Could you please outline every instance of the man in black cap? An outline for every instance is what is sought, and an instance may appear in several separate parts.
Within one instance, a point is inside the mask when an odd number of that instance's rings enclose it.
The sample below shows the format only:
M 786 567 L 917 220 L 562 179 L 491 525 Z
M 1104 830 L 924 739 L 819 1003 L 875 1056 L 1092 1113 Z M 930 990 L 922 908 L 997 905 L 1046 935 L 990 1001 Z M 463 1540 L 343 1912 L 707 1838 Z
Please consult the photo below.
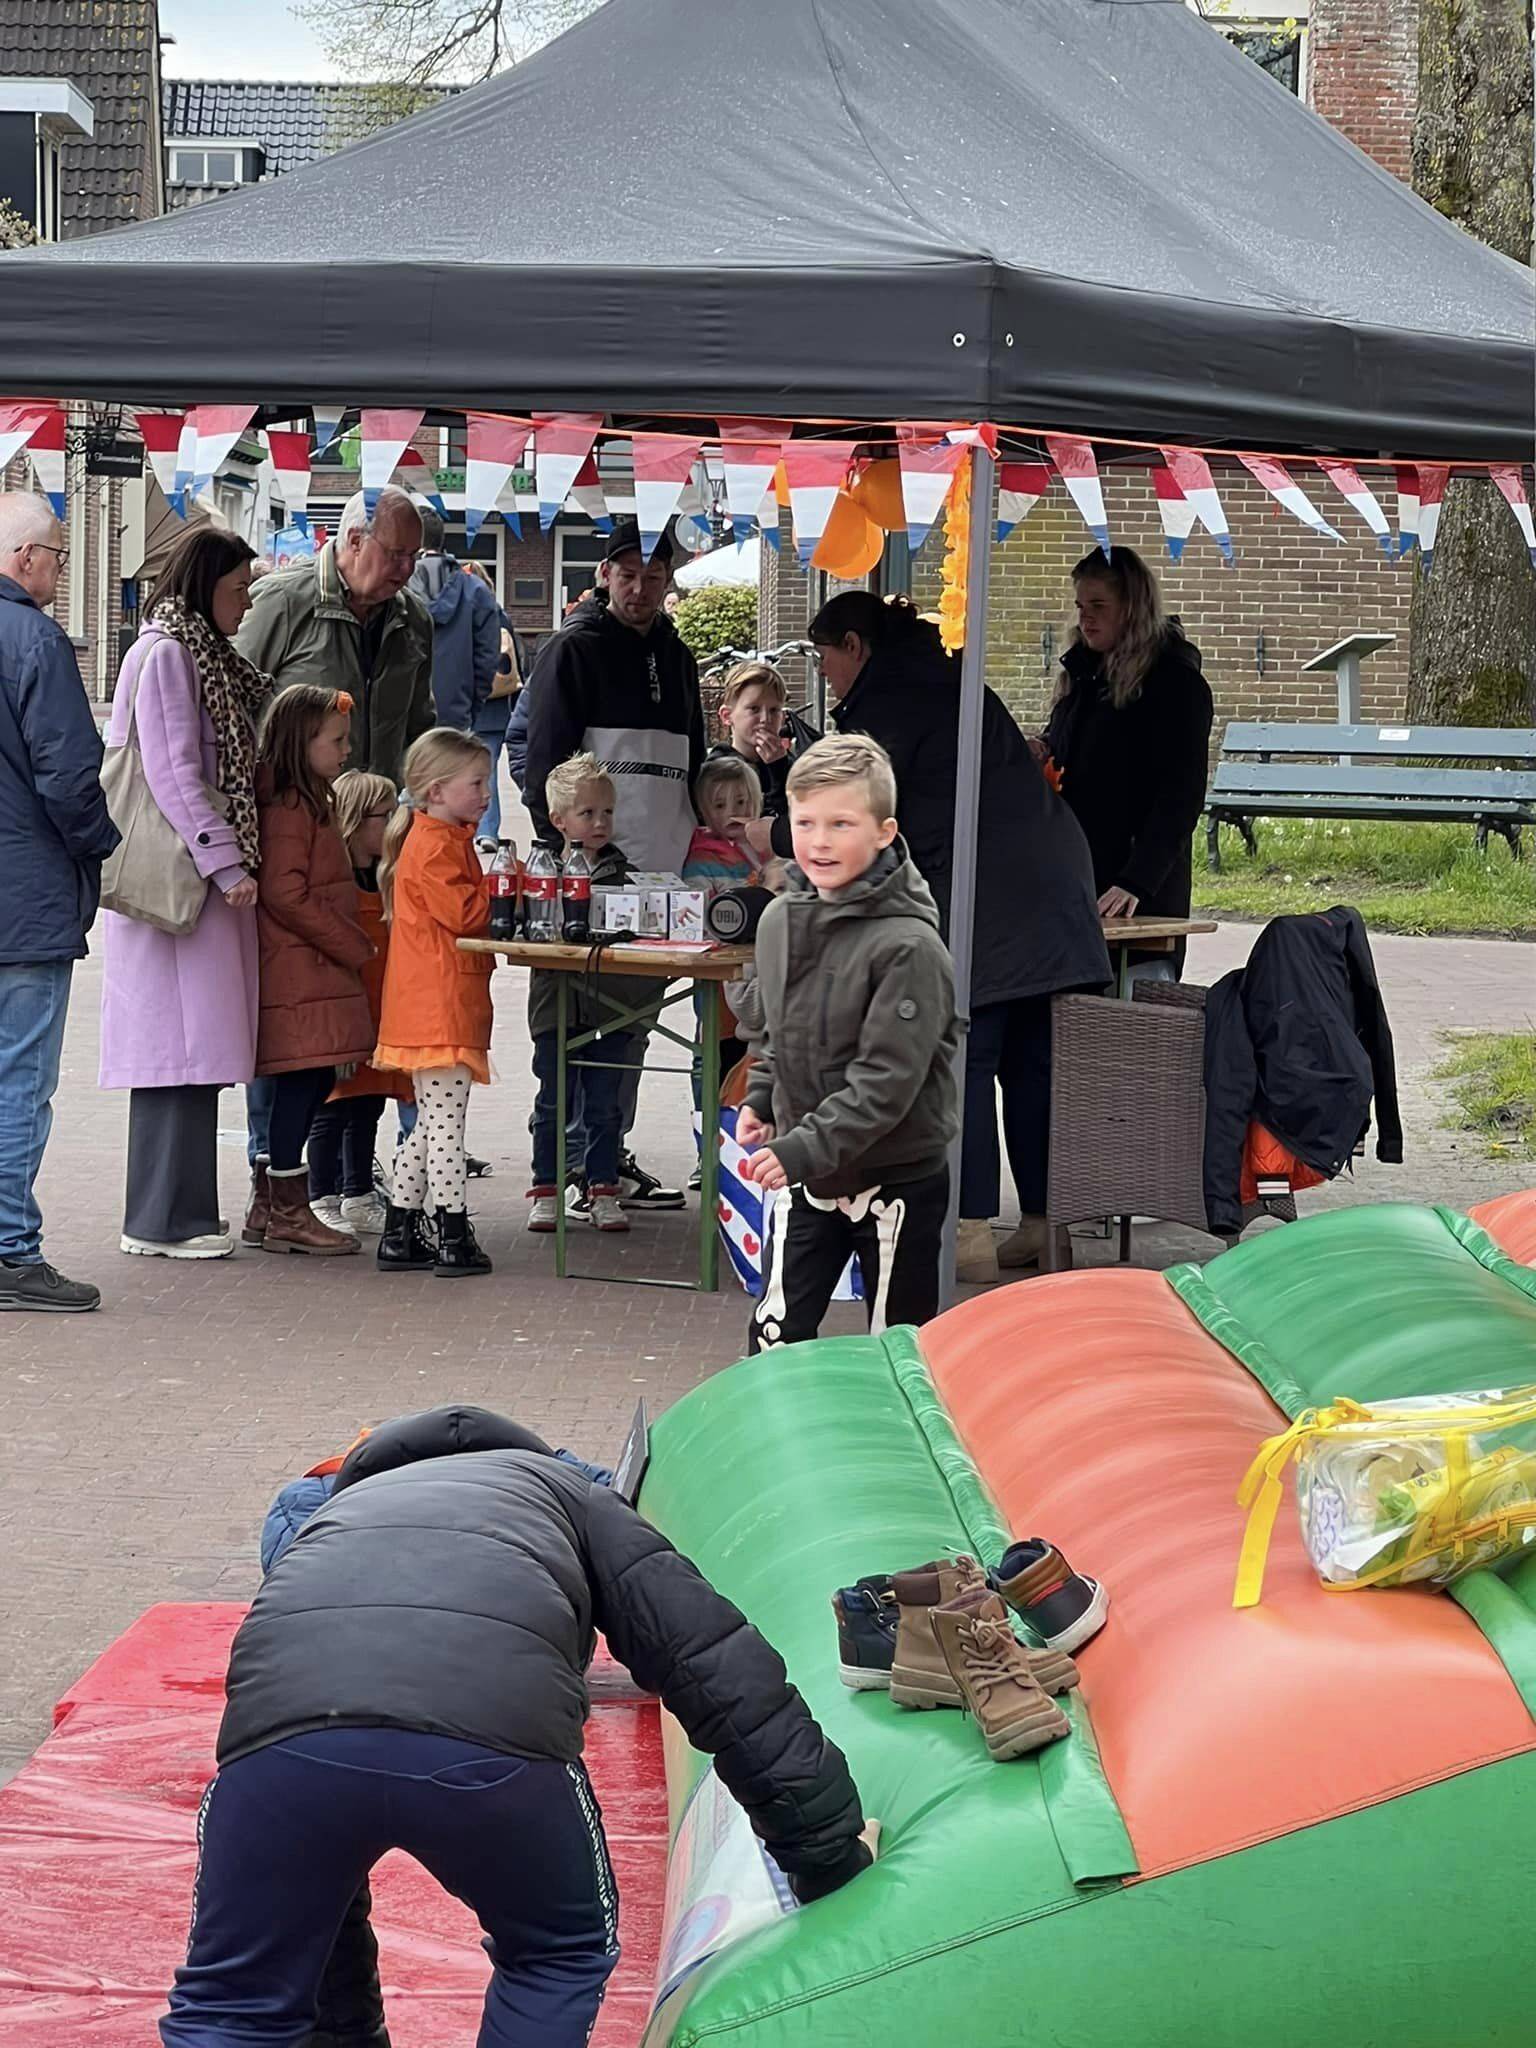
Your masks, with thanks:
M 614 779 L 616 798 L 613 838 L 637 870 L 680 873 L 696 821 L 690 790 L 705 754 L 704 723 L 696 663 L 663 610 L 675 553 L 669 530 L 646 559 L 636 518 L 617 522 L 592 597 L 578 606 L 540 651 L 527 687 L 528 713 L 524 800 L 540 839 L 559 846 L 544 803 L 544 783 L 550 771 L 577 752 L 591 751 Z M 627 1147 L 620 1164 L 624 1207 L 680 1208 L 683 1192 L 663 1187 L 637 1165 Z M 633 1124 L 646 1029 L 632 1031 L 633 1072 L 625 1077 L 621 1095 L 625 1138 Z M 644 992 L 634 984 L 628 991 L 638 1004 Z

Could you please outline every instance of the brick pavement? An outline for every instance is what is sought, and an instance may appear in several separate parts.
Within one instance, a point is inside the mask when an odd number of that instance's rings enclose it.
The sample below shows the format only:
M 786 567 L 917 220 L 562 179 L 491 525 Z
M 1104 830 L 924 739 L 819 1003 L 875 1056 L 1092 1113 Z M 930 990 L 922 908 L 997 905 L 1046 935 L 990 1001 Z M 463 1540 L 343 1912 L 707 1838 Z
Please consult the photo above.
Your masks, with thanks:
M 94 1088 L 99 973 L 88 961 L 77 979 L 55 1127 L 42 1182 L 50 1253 L 65 1270 L 96 1278 L 106 1298 L 101 1313 L 83 1318 L 8 1317 L 0 1328 L 0 1776 L 41 1739 L 53 1700 L 103 1646 L 154 1600 L 248 1597 L 256 1582 L 255 1543 L 263 1510 L 279 1482 L 348 1439 L 360 1421 L 457 1397 L 489 1403 L 590 1454 L 614 1450 L 639 1393 L 656 1411 L 741 1352 L 744 1298 L 554 1281 L 549 1243 L 523 1233 L 529 1081 L 520 987 L 509 973 L 500 977 L 495 1089 L 478 1092 L 470 1121 L 474 1148 L 491 1156 L 496 1176 L 474 1188 L 477 1224 L 498 1265 L 493 1278 L 460 1287 L 379 1272 L 369 1258 L 324 1263 L 241 1252 L 232 1261 L 182 1265 L 123 1258 L 117 1251 L 126 1104 Z M 1366 1161 L 1356 1177 L 1307 1200 L 1449 1199 L 1465 1205 L 1531 1178 L 1530 1168 L 1491 1165 L 1439 1129 L 1423 1084 L 1443 1026 L 1520 1027 L 1536 1005 L 1536 951 L 1492 942 L 1385 939 L 1376 942 L 1404 1069 L 1411 1164 L 1394 1170 Z M 692 1275 L 695 1241 L 691 1216 L 640 1220 L 629 1241 L 574 1240 L 593 1268 L 659 1277 Z M 691 1163 L 685 1084 L 675 1077 L 647 1084 L 639 1134 L 640 1153 L 656 1172 L 681 1179 Z M 240 1097 L 225 1099 L 222 1180 L 230 1216 L 239 1214 L 245 1175 Z M 1252 931 L 1230 926 L 1192 948 L 1190 978 L 1209 980 L 1245 955 Z M 1187 1230 L 1139 1231 L 1137 1253 L 1147 1264 L 1210 1254 L 1213 1242 Z M 835 1309 L 831 1327 L 857 1327 L 857 1309 Z M 1104 1259 L 1109 1246 L 1082 1240 L 1080 1258 Z

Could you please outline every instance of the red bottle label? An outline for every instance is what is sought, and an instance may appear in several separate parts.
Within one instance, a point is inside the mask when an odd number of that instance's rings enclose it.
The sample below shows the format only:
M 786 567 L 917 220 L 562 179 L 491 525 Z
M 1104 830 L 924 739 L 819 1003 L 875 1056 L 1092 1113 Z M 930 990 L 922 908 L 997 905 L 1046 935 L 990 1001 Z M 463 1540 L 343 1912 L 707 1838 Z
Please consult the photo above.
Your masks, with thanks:
M 493 899 L 503 899 L 515 897 L 517 877 L 513 872 L 492 870 L 489 876 L 489 893 Z
M 562 878 L 561 891 L 563 899 L 568 903 L 589 903 L 591 894 L 591 881 L 589 876 L 568 876 Z
M 552 904 L 558 900 L 560 892 L 560 878 L 556 875 L 525 874 L 524 883 L 524 898 L 529 901 Z

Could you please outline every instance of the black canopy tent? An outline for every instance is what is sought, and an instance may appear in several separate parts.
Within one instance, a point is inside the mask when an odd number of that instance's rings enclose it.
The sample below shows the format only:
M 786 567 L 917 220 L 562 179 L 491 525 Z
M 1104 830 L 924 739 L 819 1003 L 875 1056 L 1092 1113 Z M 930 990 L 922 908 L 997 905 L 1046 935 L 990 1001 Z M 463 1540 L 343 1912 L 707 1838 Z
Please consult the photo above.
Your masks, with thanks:
M 158 221 L 0 261 L 0 392 L 302 405 L 317 396 L 370 404 L 869 420 L 949 416 L 1195 446 L 1473 460 L 1525 458 L 1533 429 L 1531 276 L 1447 224 L 1175 0 L 659 0 L 615 0 L 513 71 L 293 175 Z

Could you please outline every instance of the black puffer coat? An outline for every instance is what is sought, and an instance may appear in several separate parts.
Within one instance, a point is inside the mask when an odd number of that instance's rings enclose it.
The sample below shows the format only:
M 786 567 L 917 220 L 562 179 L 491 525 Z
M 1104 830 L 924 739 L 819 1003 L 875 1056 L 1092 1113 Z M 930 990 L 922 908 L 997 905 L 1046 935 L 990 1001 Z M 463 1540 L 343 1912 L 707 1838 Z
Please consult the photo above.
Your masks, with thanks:
M 597 1629 L 642 1686 L 659 1695 L 698 1748 L 713 1755 L 718 1773 L 803 1898 L 837 1886 L 866 1862 L 858 1797 L 843 1756 L 812 1719 L 774 1651 L 671 1545 L 620 1499 L 538 1452 L 489 1450 L 402 1465 L 338 1490 L 268 1576 L 233 1644 L 217 1755 L 221 1766 L 288 1737 L 318 1728 L 388 1726 L 446 1735 L 514 1755 L 561 1760 L 579 1758 L 588 1703 L 584 1675 Z
M 985 693 L 971 1005 L 975 1006 L 1108 983 L 1112 974 L 1097 911 L 1088 848 L 1072 814 L 1046 783 L 1016 722 L 991 690 Z M 946 940 L 956 802 L 959 699 L 958 663 L 920 641 L 875 652 L 831 717 L 839 732 L 863 732 L 878 741 L 891 757 L 897 780 L 897 815 L 910 855 L 937 902 Z

